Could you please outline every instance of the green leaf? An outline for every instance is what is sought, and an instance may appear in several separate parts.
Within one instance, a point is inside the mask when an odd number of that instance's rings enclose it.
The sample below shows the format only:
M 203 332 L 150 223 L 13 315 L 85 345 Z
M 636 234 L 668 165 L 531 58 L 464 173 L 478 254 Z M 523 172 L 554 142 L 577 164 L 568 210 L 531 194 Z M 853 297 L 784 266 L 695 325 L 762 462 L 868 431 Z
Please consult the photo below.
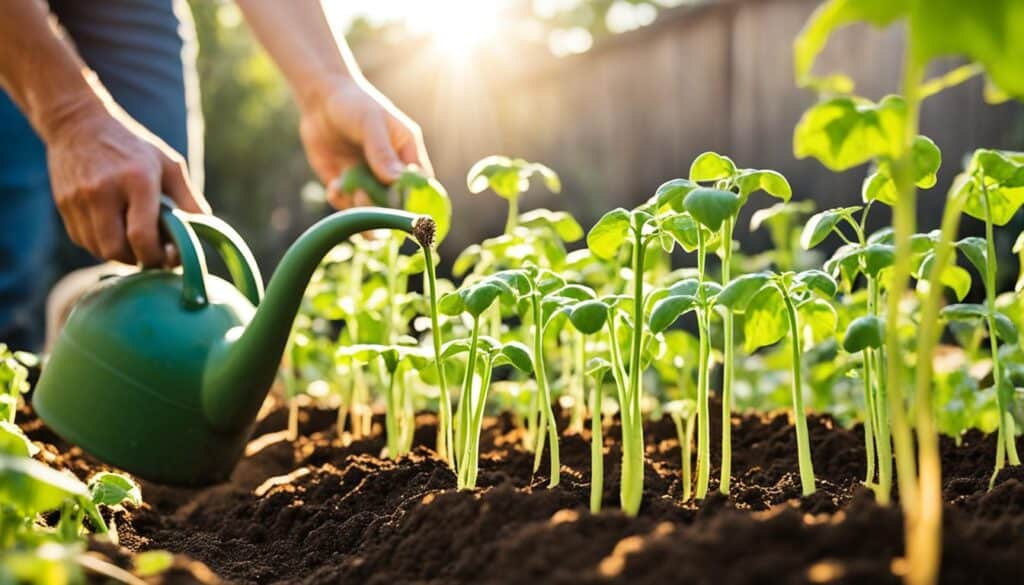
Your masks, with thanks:
M 1024 166 L 1004 153 L 996 151 L 982 149 L 974 152 L 970 162 L 968 172 L 959 176 L 955 182 L 952 191 L 959 197 L 964 199 L 964 213 L 983 221 L 987 218 L 986 194 L 991 209 L 992 223 L 999 226 L 1007 225 L 1024 203 Z
M 617 208 L 605 214 L 591 229 L 587 236 L 587 246 L 597 257 L 608 260 L 616 257 L 621 247 L 628 238 L 631 225 L 631 214 L 623 208 Z
M 976 322 L 985 321 L 988 316 L 987 308 L 983 305 L 961 303 L 948 305 L 942 309 L 941 314 L 944 318 L 950 321 L 959 321 Z M 1018 336 L 1018 332 L 1012 321 L 1002 312 L 996 311 L 994 318 L 997 337 L 1008 343 L 1016 343 Z
M 546 209 L 535 209 L 519 215 L 519 225 L 524 227 L 531 228 L 543 227 L 549 229 L 558 235 L 563 241 L 571 243 L 580 240 L 584 235 L 583 229 L 573 216 L 567 212 L 561 211 L 553 211 Z
M 972 280 L 970 273 L 961 267 L 951 263 L 943 272 L 940 278 L 941 283 L 952 290 L 958 300 L 963 300 L 970 291 Z M 934 253 L 928 252 L 924 257 L 914 276 L 920 280 L 930 281 L 932 266 L 934 262 Z
M 750 300 L 746 307 L 744 323 L 745 350 L 749 353 L 761 347 L 771 345 L 779 341 L 786 335 L 788 328 L 785 305 L 781 293 L 776 286 L 764 286 Z
M 135 554 L 132 558 L 133 565 L 135 573 L 142 577 L 154 577 L 167 571 L 173 567 L 174 561 L 174 555 L 166 550 L 150 550 Z
M 533 371 L 533 363 L 529 349 L 523 344 L 519 342 L 512 342 L 502 345 L 499 353 L 495 357 L 493 361 L 493 366 L 510 365 L 523 372 L 528 374 Z
M 451 202 L 447 192 L 441 183 L 435 179 L 424 175 L 422 171 L 411 166 L 402 173 L 396 183 L 396 188 L 404 194 L 404 204 L 405 210 L 418 215 L 426 215 L 432 218 L 436 224 L 435 246 L 444 240 L 450 229 L 452 210 Z
M 794 41 L 794 56 L 795 78 L 799 85 L 806 85 L 813 81 L 811 70 L 817 56 L 825 46 L 829 37 L 835 30 L 858 21 L 866 21 L 883 28 L 910 11 L 907 0 L 830 0 L 823 3 L 816 9 Z
M 39 450 L 24 433 L 18 426 L 5 420 L 0 420 L 0 454 L 21 457 L 33 457 Z
M 500 279 L 496 278 L 489 278 L 472 286 L 468 289 L 464 291 L 463 301 L 465 305 L 465 310 L 473 316 L 478 317 L 489 308 L 500 295 L 506 295 L 510 299 L 516 296 L 513 290 L 507 283 Z
M 603 381 L 606 375 L 612 368 L 612 364 L 603 358 L 597 357 L 589 359 L 586 365 L 586 374 L 599 382 Z
M 974 267 L 983 280 L 987 278 L 987 241 L 983 238 L 973 236 L 964 238 L 956 243 L 957 247 Z
M 596 300 L 585 300 L 572 307 L 569 313 L 569 320 L 577 330 L 586 335 L 591 335 L 600 331 L 604 326 L 608 317 L 608 308 L 603 302 Z
M 794 154 L 799 159 L 810 157 L 817 159 L 832 171 L 843 171 L 877 158 L 894 159 L 899 157 L 903 150 L 903 128 L 905 123 L 906 105 L 902 98 L 888 95 L 876 104 L 862 98 L 840 97 L 818 103 L 805 112 L 796 127 L 794 137 Z
M 776 171 L 767 170 L 743 169 L 736 178 L 736 183 L 740 191 L 741 201 L 745 201 L 750 194 L 761 189 L 772 196 L 787 202 L 792 198 L 792 189 L 786 178 Z
M 593 300 L 597 298 L 596 293 L 589 287 L 577 284 L 568 284 L 557 291 L 557 295 L 579 301 Z
M 654 203 L 656 210 L 664 210 L 666 207 L 678 212 L 684 211 L 683 200 L 690 192 L 699 187 L 699 185 L 687 179 L 678 178 L 666 182 L 659 186 L 653 198 Z
M 922 188 L 930 188 L 934 186 L 937 180 L 937 173 L 941 163 L 941 153 L 932 140 L 920 134 L 915 138 L 911 148 L 911 163 L 913 167 L 916 186 Z M 899 193 L 892 175 L 891 167 L 887 161 L 883 161 L 874 172 L 865 179 L 862 188 L 862 199 L 866 202 L 877 200 L 890 206 L 894 206 L 899 197 Z
M 861 205 L 825 210 L 816 214 L 809 218 L 801 234 L 800 242 L 803 249 L 808 250 L 816 246 L 831 234 L 841 221 L 852 216 L 852 214 L 861 210 Z
M 684 200 L 684 205 L 687 211 L 699 222 L 714 232 L 718 231 L 725 220 L 734 216 L 739 212 L 740 198 L 735 192 L 706 188 L 699 188 L 688 194 Z
M 85 485 L 71 474 L 59 472 L 36 460 L 0 454 L 0 501 L 12 507 L 22 514 L 29 516 L 59 508 L 66 500 L 78 498 L 89 501 L 89 493 Z
M 765 285 L 769 283 L 772 277 L 769 273 L 762 272 L 743 275 L 736 278 L 726 285 L 716 297 L 715 302 L 735 312 L 741 312 L 745 311 L 750 301 Z
M 701 227 L 695 219 L 688 213 L 681 213 L 666 217 L 661 221 L 660 225 L 663 232 L 666 233 L 682 247 L 686 252 L 692 252 L 696 250 L 698 246 L 698 234 Z
M 455 316 L 460 314 L 465 310 L 465 306 L 463 296 L 457 292 L 451 292 L 443 295 L 438 302 L 438 309 L 440 313 L 450 316 Z
M 689 172 L 689 179 L 694 182 L 713 181 L 729 178 L 735 175 L 737 171 L 736 166 L 730 158 L 714 152 L 704 152 L 697 157 L 691 165 Z
M 797 306 L 797 312 L 799 316 L 799 322 L 802 328 L 809 331 L 811 340 L 815 343 L 819 343 L 834 336 L 838 322 L 838 315 L 832 304 L 820 298 L 811 298 Z
M 878 277 L 881 271 L 892 266 L 895 260 L 895 247 L 887 244 L 876 244 L 868 244 L 862 251 L 866 272 L 869 276 Z
M 881 348 L 885 340 L 884 323 L 880 318 L 872 315 L 866 315 L 852 321 L 847 328 L 843 342 L 844 349 L 849 353 L 857 353 L 869 348 L 876 349 Z
M 810 290 L 815 291 L 826 297 L 834 297 L 838 289 L 838 285 L 832 277 L 823 271 L 815 269 L 810 269 L 797 274 L 795 278 L 797 282 L 805 284 Z
M 344 194 L 353 195 L 358 191 L 362 191 L 366 193 L 374 204 L 381 207 L 393 207 L 394 203 L 390 199 L 389 192 L 387 188 L 379 182 L 369 167 L 365 162 L 349 167 L 338 179 L 338 190 Z
M 92 502 L 98 505 L 115 506 L 128 502 L 134 506 L 140 506 L 142 502 L 141 488 L 130 478 L 121 474 L 109 472 L 101 472 L 96 474 L 89 479 L 88 488 L 91 494 Z
M 520 159 L 514 159 L 504 156 L 488 156 L 474 164 L 467 174 L 467 186 L 470 192 L 474 194 L 482 192 L 489 187 L 497 194 L 506 199 L 512 199 L 518 197 L 520 193 L 528 189 L 530 178 L 535 175 L 540 175 L 547 188 L 554 193 L 559 193 L 561 189 L 561 183 L 556 173 L 546 166 L 539 163 L 533 163 Z
M 687 296 L 679 295 L 666 297 L 657 302 L 654 306 L 649 319 L 649 324 L 650 330 L 654 333 L 659 333 L 665 330 L 670 326 L 682 315 L 695 307 L 696 298 L 692 296 Z

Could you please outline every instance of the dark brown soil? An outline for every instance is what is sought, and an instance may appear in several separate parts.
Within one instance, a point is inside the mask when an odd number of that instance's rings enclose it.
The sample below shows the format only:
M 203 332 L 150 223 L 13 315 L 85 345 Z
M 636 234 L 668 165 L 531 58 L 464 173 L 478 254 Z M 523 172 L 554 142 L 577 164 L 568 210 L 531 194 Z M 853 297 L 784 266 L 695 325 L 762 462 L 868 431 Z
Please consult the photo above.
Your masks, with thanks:
M 334 412 L 303 410 L 298 442 L 270 441 L 240 463 L 230 483 L 193 491 L 144 484 L 145 506 L 118 519 L 121 544 L 131 550 L 164 549 L 180 554 L 168 583 L 216 580 L 197 560 L 223 580 L 241 583 L 682 583 L 725 585 L 764 583 L 897 583 L 902 564 L 902 528 L 898 507 L 879 507 L 861 483 L 865 469 L 861 429 L 844 430 L 826 416 L 811 417 L 810 427 L 818 493 L 800 498 L 794 432 L 786 414 L 733 416 L 734 479 L 730 497 L 715 493 L 700 504 L 681 504 L 680 452 L 670 420 L 648 425 L 645 492 L 640 517 L 630 518 L 617 511 L 618 475 L 617 428 L 606 433 L 604 513 L 588 512 L 590 469 L 589 436 L 562 434 L 562 485 L 548 490 L 546 473 L 531 475 L 533 455 L 520 449 L 518 432 L 506 416 L 486 422 L 477 492 L 456 492 L 454 476 L 431 449 L 436 428 L 433 415 L 420 415 L 414 453 L 395 462 L 378 458 L 384 443 L 378 423 L 373 438 L 343 444 L 334 431 Z M 1024 467 L 1006 468 L 987 492 L 994 438 L 970 431 L 959 446 L 942 441 L 946 500 L 942 583 L 1018 584 L 1024 573 Z M 75 448 L 68 448 L 29 415 L 23 423 L 32 438 L 45 444 L 44 458 L 85 477 L 98 465 Z M 285 414 L 277 410 L 259 424 L 257 436 L 284 429 Z M 124 551 L 107 554 L 124 562 Z M 711 477 L 718 476 L 715 458 Z

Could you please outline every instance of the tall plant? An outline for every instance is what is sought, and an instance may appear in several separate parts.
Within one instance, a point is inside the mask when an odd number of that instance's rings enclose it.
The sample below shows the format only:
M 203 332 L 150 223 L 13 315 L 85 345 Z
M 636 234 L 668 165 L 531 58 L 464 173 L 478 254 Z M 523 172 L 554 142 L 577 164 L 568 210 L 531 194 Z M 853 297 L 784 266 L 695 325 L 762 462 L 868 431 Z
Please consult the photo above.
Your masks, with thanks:
M 1018 64 L 1024 52 L 1024 35 L 1019 34 L 1020 15 L 1024 9 L 1024 0 L 1005 0 L 977 3 L 954 0 L 828 0 L 816 10 L 794 43 L 795 76 L 799 84 L 829 91 L 852 90 L 852 81 L 838 74 L 818 79 L 811 74 L 815 59 L 836 29 L 859 21 L 882 27 L 904 20 L 907 32 L 901 86 L 902 99 L 888 98 L 875 105 L 862 99 L 840 97 L 822 102 L 807 112 L 797 129 L 793 147 L 798 157 L 813 156 L 838 171 L 875 159 L 888 164 L 897 196 L 893 214 L 895 254 L 887 309 L 888 385 L 909 563 L 907 583 L 930 584 L 937 582 L 941 548 L 942 501 L 940 460 L 931 399 L 933 366 L 930 358 L 938 338 L 942 287 L 931 286 L 922 310 L 916 350 L 919 357 L 915 377 L 914 408 L 917 436 L 917 458 L 914 454 L 901 388 L 908 376 L 898 348 L 900 341 L 900 304 L 911 274 L 910 251 L 916 218 L 915 161 L 913 146 L 917 139 L 921 102 L 928 96 L 984 71 L 989 79 L 987 98 L 1024 97 L 1024 77 Z M 940 276 L 952 261 L 952 244 L 958 225 L 959 213 L 955 199 L 943 215 L 942 233 L 930 271 Z M 963 56 L 972 62 L 936 79 L 926 80 L 926 67 L 935 57 Z

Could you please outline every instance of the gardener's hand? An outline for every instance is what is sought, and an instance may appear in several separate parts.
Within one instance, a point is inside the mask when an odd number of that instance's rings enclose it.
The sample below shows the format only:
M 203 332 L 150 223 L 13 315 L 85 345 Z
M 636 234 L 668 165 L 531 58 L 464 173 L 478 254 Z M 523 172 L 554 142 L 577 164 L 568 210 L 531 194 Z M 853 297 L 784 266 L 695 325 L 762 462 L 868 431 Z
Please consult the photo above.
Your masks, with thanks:
M 55 122 L 45 135 L 52 189 L 57 206 L 72 240 L 99 258 L 147 266 L 162 266 L 174 262 L 173 247 L 162 245 L 158 227 L 159 197 L 162 192 L 172 198 L 181 209 L 191 212 L 209 212 L 209 204 L 190 184 L 184 158 L 113 104 L 101 108 L 72 109 Z
M 341 209 L 368 202 L 364 194 L 353 197 L 339 192 L 334 181 L 348 168 L 365 160 L 378 179 L 386 185 L 396 180 L 406 165 L 416 164 L 430 174 L 432 170 L 419 126 L 398 109 L 365 80 L 345 75 L 325 81 L 307 95 L 300 97 L 301 120 L 300 133 L 310 164 L 322 182 L 328 186 L 328 200 L 334 207 Z

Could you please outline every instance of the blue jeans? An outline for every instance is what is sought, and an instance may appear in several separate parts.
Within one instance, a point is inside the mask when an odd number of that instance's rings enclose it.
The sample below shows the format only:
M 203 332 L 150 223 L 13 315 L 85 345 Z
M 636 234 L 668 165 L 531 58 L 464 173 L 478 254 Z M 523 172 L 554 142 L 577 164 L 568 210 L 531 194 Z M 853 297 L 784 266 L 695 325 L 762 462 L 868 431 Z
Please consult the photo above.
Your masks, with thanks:
M 50 8 L 82 57 L 125 111 L 187 158 L 194 167 L 201 167 L 201 122 L 196 101 L 194 59 L 196 47 L 191 18 L 185 0 L 49 0 Z M 0 90 L 0 244 L 0 341 L 15 349 L 38 350 L 43 342 L 45 297 L 48 289 L 63 270 L 82 265 L 82 260 L 67 262 L 68 241 L 53 203 L 48 176 L 45 146 L 7 95 Z M 58 248 L 65 249 L 63 267 L 58 260 Z

